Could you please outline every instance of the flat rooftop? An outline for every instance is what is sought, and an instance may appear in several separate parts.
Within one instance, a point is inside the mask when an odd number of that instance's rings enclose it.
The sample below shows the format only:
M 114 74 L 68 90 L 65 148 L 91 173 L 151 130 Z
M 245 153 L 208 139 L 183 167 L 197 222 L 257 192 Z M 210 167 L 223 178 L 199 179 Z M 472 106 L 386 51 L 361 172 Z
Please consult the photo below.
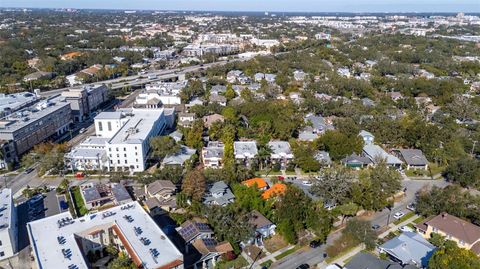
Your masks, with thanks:
M 24 109 L 0 119 L 0 132 L 4 132 L 7 131 L 12 132 L 16 130 L 20 129 L 38 120 L 43 118 L 56 111 L 65 107 L 66 106 L 70 107 L 70 103 L 66 101 L 64 97 L 58 97 L 51 99 L 42 101 L 34 105 Z
M 129 119 L 120 129 L 109 141 L 110 144 L 116 144 L 133 143 L 131 144 L 141 143 L 147 139 L 152 129 L 155 125 L 158 120 L 162 117 L 164 112 L 163 108 L 157 109 L 133 109 L 132 108 L 123 110 Z
M 75 238 L 87 236 L 93 232 L 110 228 L 121 234 L 118 238 L 125 239 L 123 243 L 129 246 L 125 249 L 130 249 L 144 265 L 144 268 L 160 268 L 168 264 L 183 264 L 183 256 L 165 234 L 136 201 L 96 213 L 87 215 L 74 220 L 69 212 L 63 213 L 28 223 L 27 227 L 32 247 L 40 269 L 61 268 L 68 268 L 73 265 L 77 268 L 88 268 L 83 254 Z M 149 239 L 150 243 L 145 245 L 143 238 Z
M 1 94 L 0 95 L 0 112 L 7 111 L 13 112 L 37 100 L 37 98 L 34 94 L 27 92 L 19 92 L 21 93 L 7 94 L 9 95 Z
M 11 219 L 11 214 L 10 216 L 12 204 L 11 189 L 2 189 L 0 192 L 0 230 L 7 229 L 10 227 Z

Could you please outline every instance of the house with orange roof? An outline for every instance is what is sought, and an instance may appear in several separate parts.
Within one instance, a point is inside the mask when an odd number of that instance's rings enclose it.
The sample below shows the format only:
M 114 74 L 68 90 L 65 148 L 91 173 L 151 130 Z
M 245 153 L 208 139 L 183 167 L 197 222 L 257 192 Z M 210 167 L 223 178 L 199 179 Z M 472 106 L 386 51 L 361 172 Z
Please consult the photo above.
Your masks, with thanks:
M 252 187 L 252 186 L 256 185 L 259 190 L 265 190 L 268 188 L 268 184 L 266 182 L 263 178 L 253 178 L 242 182 L 242 184 L 248 187 Z
M 266 190 L 262 193 L 262 198 L 265 200 L 284 194 L 287 188 L 287 187 L 285 184 L 281 183 L 276 183 L 270 188 Z
M 72 59 L 81 55 L 83 53 L 79 52 L 69 52 L 71 53 L 67 53 L 60 56 L 60 59 L 64 61 L 68 60 L 72 60 Z

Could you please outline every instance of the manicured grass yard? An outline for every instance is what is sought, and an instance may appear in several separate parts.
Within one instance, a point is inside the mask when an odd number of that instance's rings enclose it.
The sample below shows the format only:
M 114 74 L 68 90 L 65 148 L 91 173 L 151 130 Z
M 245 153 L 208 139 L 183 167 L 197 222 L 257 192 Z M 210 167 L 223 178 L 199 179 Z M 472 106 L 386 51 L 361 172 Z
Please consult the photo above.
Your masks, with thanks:
M 426 219 L 422 216 L 418 218 L 413 221 L 414 224 L 418 224 L 425 220 Z
M 77 186 L 70 189 L 73 196 L 75 206 L 76 210 L 79 215 L 79 217 L 84 215 L 88 213 L 88 209 L 86 207 L 80 192 L 80 188 Z
M 302 247 L 300 246 L 295 246 L 295 247 L 284 252 L 276 256 L 275 257 L 276 260 L 279 260 L 293 253 Z
M 410 211 L 401 218 L 397 220 L 396 219 L 393 223 L 396 225 L 397 225 L 410 218 L 415 215 L 415 212 Z

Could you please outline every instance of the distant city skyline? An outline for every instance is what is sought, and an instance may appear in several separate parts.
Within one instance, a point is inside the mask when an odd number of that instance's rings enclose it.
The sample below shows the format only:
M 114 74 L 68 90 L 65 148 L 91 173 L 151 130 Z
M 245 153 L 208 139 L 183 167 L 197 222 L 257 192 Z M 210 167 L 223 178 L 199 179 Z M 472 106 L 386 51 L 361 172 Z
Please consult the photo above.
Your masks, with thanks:
M 259 11 L 282 12 L 399 12 L 480 12 L 480 0 L 339 0 L 335 1 L 315 0 L 298 0 L 294 1 L 288 0 L 177 0 L 173 1 L 155 0 L 138 0 L 134 1 L 124 0 L 86 0 L 76 1 L 54 0 L 0 0 L 0 7 L 48 8 L 102 9 L 163 10 L 181 10 L 204 11 Z

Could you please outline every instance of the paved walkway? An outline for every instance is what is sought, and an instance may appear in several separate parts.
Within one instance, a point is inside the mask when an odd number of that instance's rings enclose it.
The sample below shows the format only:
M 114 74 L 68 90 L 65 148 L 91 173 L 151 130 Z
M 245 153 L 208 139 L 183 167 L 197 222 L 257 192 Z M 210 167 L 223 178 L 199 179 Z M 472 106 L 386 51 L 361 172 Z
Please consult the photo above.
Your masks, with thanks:
M 260 259 L 255 262 L 255 267 L 253 268 L 261 268 L 261 264 L 269 260 L 270 260 L 275 263 L 276 259 L 275 257 L 295 247 L 295 245 L 290 245 L 286 247 L 285 247 L 274 252 L 269 254 L 263 258 Z
M 365 248 L 366 247 L 362 244 L 354 248 L 347 253 L 337 258 L 329 263 L 329 264 L 333 264 L 335 263 L 344 266 L 346 262 L 347 261 Z M 404 226 L 412 222 L 420 216 L 416 215 L 415 215 L 396 225 L 393 222 L 388 225 L 389 229 L 388 229 L 377 237 L 381 238 L 384 238 L 391 232 L 397 231 L 401 226 Z M 321 263 L 316 266 L 323 269 L 326 268 L 328 264 L 324 262 Z

